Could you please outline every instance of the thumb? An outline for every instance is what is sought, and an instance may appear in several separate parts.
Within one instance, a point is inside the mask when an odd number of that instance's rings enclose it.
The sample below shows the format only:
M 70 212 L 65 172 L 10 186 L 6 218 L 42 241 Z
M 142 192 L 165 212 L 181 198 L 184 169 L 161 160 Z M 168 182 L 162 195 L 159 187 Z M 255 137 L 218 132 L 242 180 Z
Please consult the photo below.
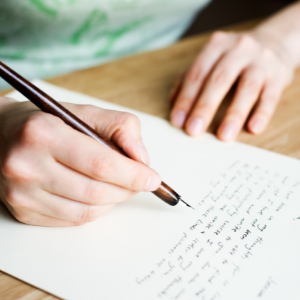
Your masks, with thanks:
M 90 106 L 83 106 L 73 105 L 69 107 L 69 103 L 67 106 L 81 119 L 97 131 L 101 137 L 103 137 L 117 145 L 120 148 L 131 158 L 136 161 L 149 165 L 150 161 L 148 153 L 143 143 L 141 133 L 141 126 L 140 121 L 136 115 L 124 112 L 102 109 L 98 107 Z
M 141 131 L 141 124 L 139 118 L 133 114 L 121 112 L 116 112 L 115 118 L 116 120 L 115 124 L 111 127 L 112 133 L 111 140 L 117 145 L 130 157 L 135 160 L 143 163 L 150 166 L 150 161 L 148 153 L 142 140 Z

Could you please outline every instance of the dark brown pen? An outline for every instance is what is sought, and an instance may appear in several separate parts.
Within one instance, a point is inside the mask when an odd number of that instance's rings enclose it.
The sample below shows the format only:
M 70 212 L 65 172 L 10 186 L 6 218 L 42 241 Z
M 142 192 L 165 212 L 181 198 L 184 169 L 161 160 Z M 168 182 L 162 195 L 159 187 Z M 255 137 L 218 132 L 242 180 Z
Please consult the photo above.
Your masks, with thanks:
M 100 136 L 97 132 L 52 98 L 4 64 L 5 63 L 0 62 L 0 76 L 44 112 L 49 113 L 58 117 L 73 128 L 91 137 L 106 146 L 126 156 L 127 156 L 121 149 L 106 139 Z M 171 188 L 166 183 L 162 182 L 159 188 L 152 193 L 154 194 L 169 205 L 174 206 L 180 202 L 192 208 L 190 205 L 183 201 L 179 195 Z

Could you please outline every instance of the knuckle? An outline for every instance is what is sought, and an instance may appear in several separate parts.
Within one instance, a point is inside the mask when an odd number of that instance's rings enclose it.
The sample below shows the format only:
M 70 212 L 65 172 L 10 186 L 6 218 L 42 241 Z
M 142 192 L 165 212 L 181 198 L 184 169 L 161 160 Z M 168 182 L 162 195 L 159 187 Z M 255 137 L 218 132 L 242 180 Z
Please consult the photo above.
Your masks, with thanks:
M 216 109 L 216 107 L 211 103 L 203 102 L 201 101 L 197 104 L 195 112 L 196 110 L 198 113 L 201 112 L 201 114 L 204 118 L 204 116 L 209 116 L 213 115 Z
M 85 190 L 85 198 L 89 200 L 91 204 L 95 205 L 98 204 L 100 199 L 103 198 L 104 194 L 103 192 L 97 185 L 93 184 L 88 184 Z
M 87 207 L 83 209 L 80 213 L 78 220 L 75 222 L 83 223 L 92 222 L 98 218 L 98 213 L 94 206 L 88 206 Z
M 140 126 L 141 124 L 139 119 L 136 115 L 129 113 L 121 113 L 124 114 L 123 117 L 123 125 L 130 128 Z
M 138 165 L 136 168 L 132 170 L 132 174 L 134 174 L 136 175 L 132 177 L 128 184 L 127 188 L 131 191 L 141 191 L 145 188 L 148 178 L 149 174 L 147 172 L 143 172 Z
M 143 190 L 143 189 L 146 184 L 146 181 L 143 185 L 141 182 L 140 176 L 135 176 L 129 184 L 129 189 L 133 191 L 142 190 Z
M 228 37 L 229 34 L 223 31 L 217 31 L 213 33 L 211 39 L 212 42 L 214 43 L 218 43 L 224 41 L 224 39 Z
M 225 84 L 227 82 L 230 75 L 228 70 L 224 68 L 220 69 L 218 69 L 213 73 L 212 78 L 212 83 L 218 85 L 218 86 L 221 85 Z
M 136 132 L 136 130 L 140 131 L 141 125 L 139 118 L 133 114 L 125 112 L 116 112 L 115 116 L 114 117 L 114 130 L 113 137 L 117 139 L 121 137 L 121 139 L 124 132 L 130 133 L 128 132 Z
M 191 69 L 189 73 L 187 74 L 185 83 L 184 84 L 183 86 L 186 90 L 187 88 L 189 89 L 193 88 L 200 78 L 201 80 L 201 76 L 204 72 L 202 65 L 203 58 L 201 57 L 203 56 L 199 56 L 194 65 Z M 198 86 L 197 87 L 198 89 Z
M 24 197 L 19 193 L 13 190 L 8 190 L 6 193 L 6 200 L 9 205 L 14 208 L 26 208 L 28 205 L 26 200 L 25 202 L 25 197 Z
M 241 110 L 234 108 L 229 108 L 228 112 L 227 113 L 227 117 L 231 119 L 232 120 L 238 120 L 239 122 L 243 122 L 245 120 L 246 116 L 246 112 L 244 112 Z
M 75 112 L 86 122 L 93 125 L 96 123 L 99 116 L 103 110 L 101 108 L 93 106 L 94 105 L 76 105 L 75 108 L 76 109 Z
M 125 197 L 119 202 L 124 202 L 128 201 L 134 197 L 137 193 L 136 191 L 129 191 L 126 197 Z
M 274 93 L 270 93 L 263 95 L 262 100 L 265 104 L 266 105 L 272 107 L 277 104 L 277 103 L 279 99 L 279 95 L 273 94 Z
M 18 221 L 24 224 L 30 225 L 32 223 L 32 219 L 28 214 L 24 213 L 22 213 L 14 212 L 13 215 L 17 221 Z
M 53 122 L 56 118 L 52 116 L 49 115 L 49 116 L 43 113 L 36 113 L 35 115 L 31 116 L 23 127 L 21 131 L 21 142 L 28 143 L 42 142 L 49 139 L 51 136 L 51 127 L 49 123 L 49 119 Z
M 111 157 L 107 154 L 102 153 L 101 155 L 97 155 L 96 157 L 92 158 L 89 164 L 93 178 L 105 178 L 107 175 L 112 173 L 113 171 L 113 165 Z
M 272 115 L 272 113 L 266 109 L 261 108 L 257 113 L 256 115 L 261 117 L 262 118 L 266 120 L 270 119 Z
M 86 222 L 73 222 L 73 225 L 76 226 L 80 226 L 86 224 Z
M 13 207 L 18 207 L 20 202 L 18 197 L 16 197 L 15 193 L 13 191 L 9 190 L 6 193 L 6 200 L 10 206 L 11 205 Z
M 84 104 L 86 105 L 76 105 L 76 107 L 78 110 L 79 111 L 85 115 L 86 114 L 94 114 L 99 108 L 89 104 Z
M 245 33 L 241 35 L 237 38 L 236 47 L 238 49 L 243 49 L 248 48 L 254 45 L 255 44 L 255 40 L 254 39 L 250 34 Z
M 259 81 L 254 78 L 244 78 L 243 80 L 242 78 L 241 87 L 242 89 L 247 91 L 247 92 L 252 94 L 256 94 L 259 88 L 260 88 L 260 84 Z
M 191 95 L 187 95 L 187 93 L 184 94 L 179 96 L 178 100 L 175 105 L 175 108 L 178 110 L 182 110 L 186 112 L 188 110 L 189 110 L 192 104 L 195 100 Z
M 3 161 L 1 165 L 1 171 L 4 177 L 9 178 L 18 179 L 16 180 L 21 180 L 24 182 L 29 182 L 38 180 L 38 175 L 34 167 L 29 168 L 26 160 L 22 158 L 23 156 L 22 151 L 19 151 L 21 150 L 17 148 L 13 150 L 3 159 Z
M 1 167 L 2 174 L 7 177 L 18 177 L 19 175 L 19 165 L 21 165 L 17 162 L 19 161 L 18 157 L 18 153 L 14 153 L 17 151 L 11 151 L 7 157 L 3 160 Z
M 263 46 L 262 45 L 261 52 L 261 58 L 264 60 L 269 60 L 274 58 L 275 54 L 269 47 Z

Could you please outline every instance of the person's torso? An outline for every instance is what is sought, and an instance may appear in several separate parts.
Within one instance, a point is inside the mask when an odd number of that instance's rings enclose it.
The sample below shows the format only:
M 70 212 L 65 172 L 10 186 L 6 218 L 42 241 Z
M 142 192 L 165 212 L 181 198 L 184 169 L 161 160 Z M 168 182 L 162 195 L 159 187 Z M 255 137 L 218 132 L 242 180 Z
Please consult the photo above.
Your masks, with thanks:
M 32 70 L 27 70 L 28 77 L 33 77 L 35 72 L 38 76 L 45 76 L 85 67 L 128 54 L 156 48 L 168 45 L 178 38 L 186 28 L 196 12 L 211 0 L 83 0 L 1 0 L 0 5 L 0 59 L 19 66 L 23 65 L 23 69 L 30 64 Z

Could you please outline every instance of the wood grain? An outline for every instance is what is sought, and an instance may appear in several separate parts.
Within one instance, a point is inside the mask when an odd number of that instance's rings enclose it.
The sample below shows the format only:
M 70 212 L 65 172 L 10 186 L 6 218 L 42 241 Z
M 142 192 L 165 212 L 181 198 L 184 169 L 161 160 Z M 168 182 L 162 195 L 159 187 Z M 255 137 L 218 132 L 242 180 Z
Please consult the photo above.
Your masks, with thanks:
M 207 33 L 199 36 L 183 40 L 170 47 L 155 51 L 130 57 L 104 65 L 53 78 L 46 81 L 58 86 L 89 95 L 167 119 L 170 111 L 168 96 L 175 78 L 177 74 L 187 69 L 208 39 L 211 34 Z M 300 140 L 299 136 L 300 124 L 300 70 L 297 70 L 293 83 L 285 90 L 278 108 L 270 124 L 265 132 L 259 136 L 254 136 L 244 131 L 240 134 L 238 141 L 294 157 L 300 159 Z M 6 274 L 0 272 L 0 299 L 15 300 L 47 300 L 58 299 Z M 245 24 L 232 26 L 226 30 L 239 30 L 251 28 L 258 22 L 254 21 Z M 222 108 L 209 130 L 214 132 L 222 114 Z M 0 92 L 1 96 L 8 91 Z

